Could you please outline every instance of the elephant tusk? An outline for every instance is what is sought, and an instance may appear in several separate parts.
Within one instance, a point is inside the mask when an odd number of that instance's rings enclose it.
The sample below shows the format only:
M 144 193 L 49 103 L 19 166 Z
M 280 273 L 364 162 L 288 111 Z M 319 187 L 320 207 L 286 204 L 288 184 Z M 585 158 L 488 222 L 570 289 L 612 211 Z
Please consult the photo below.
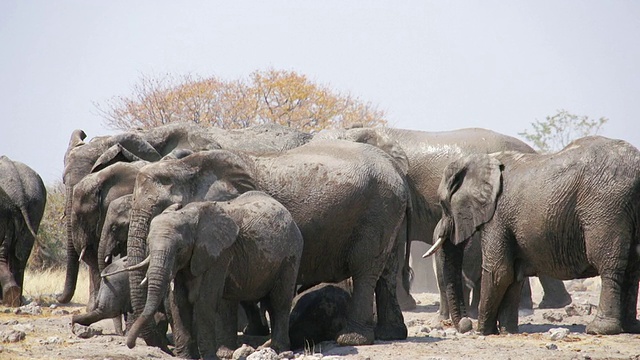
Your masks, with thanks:
M 148 266 L 150 262 L 150 256 L 148 256 L 148 257 L 138 264 L 118 270 L 116 270 L 110 273 L 105 273 L 101 274 L 102 279 L 103 278 L 123 272 L 132 271 L 142 269 Z
M 83 247 L 80 254 L 78 262 L 81 262 L 84 256 L 86 249 L 86 247 Z
M 432 246 L 422 257 L 425 258 L 430 256 L 434 254 L 442 245 L 444 241 L 445 240 L 441 237 L 438 238 L 438 239 Z
M 142 281 L 141 280 L 140 286 L 144 286 L 148 281 L 148 278 L 145 276 Z
M 106 263 L 110 263 L 111 257 L 111 255 L 109 255 L 105 257 L 104 262 Z

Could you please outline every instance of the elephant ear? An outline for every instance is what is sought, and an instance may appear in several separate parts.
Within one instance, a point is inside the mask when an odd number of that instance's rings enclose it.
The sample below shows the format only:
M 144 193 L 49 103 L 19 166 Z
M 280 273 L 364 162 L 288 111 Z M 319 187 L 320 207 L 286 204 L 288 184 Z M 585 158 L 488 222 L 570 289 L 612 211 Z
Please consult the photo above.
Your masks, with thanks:
M 118 162 L 132 162 L 142 160 L 140 158 L 129 151 L 120 144 L 119 143 L 112 146 L 103 153 L 96 161 L 90 172 L 93 173 L 99 171 L 109 166 Z
M 497 159 L 485 154 L 473 154 L 450 163 L 445 170 L 438 192 L 445 217 L 453 218 L 453 228 L 454 234 L 450 237 L 450 241 L 457 245 L 470 238 L 483 225 L 491 220 L 494 214 L 502 185 L 502 172 L 503 166 Z M 445 227 L 448 225 L 445 221 L 441 226 Z
M 231 246 L 235 241 L 239 232 L 239 227 L 222 208 L 212 202 L 207 202 L 200 208 L 199 217 L 196 229 L 193 253 L 191 260 L 191 272 L 194 276 L 198 276 L 205 272 L 218 258 L 223 251 Z

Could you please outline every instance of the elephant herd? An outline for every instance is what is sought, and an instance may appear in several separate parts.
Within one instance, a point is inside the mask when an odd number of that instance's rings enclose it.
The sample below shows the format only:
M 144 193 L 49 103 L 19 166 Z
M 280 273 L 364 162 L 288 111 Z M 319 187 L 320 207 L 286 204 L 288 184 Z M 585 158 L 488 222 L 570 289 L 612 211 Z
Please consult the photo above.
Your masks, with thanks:
M 237 344 L 239 305 L 249 319 L 245 333 L 272 333 L 266 345 L 283 352 L 305 340 L 292 320 L 319 307 L 294 301 L 294 295 L 322 284 L 350 280 L 349 294 L 330 288 L 345 321 L 327 325 L 339 345 L 364 345 L 379 340 L 404 340 L 408 335 L 401 310 L 416 307 L 410 292 L 409 252 L 412 240 L 433 244 L 425 256 L 433 255 L 440 293 L 440 318 L 450 318 L 460 332 L 472 329 L 468 316 L 478 316 L 478 332 L 485 334 L 518 332 L 518 307 L 532 307 L 527 277 L 539 275 L 545 294 L 539 307 L 561 307 L 572 302 L 561 280 L 602 276 L 602 290 L 597 314 L 585 331 L 595 334 L 640 333 L 636 310 L 640 269 L 640 152 L 626 142 L 599 137 L 581 138 L 556 154 L 542 155 L 515 138 L 482 129 L 429 132 L 388 128 L 360 128 L 325 130 L 313 135 L 277 125 L 264 125 L 238 130 L 207 129 L 192 123 L 174 123 L 148 130 L 136 130 L 83 142 L 86 136 L 80 129 L 73 132 L 64 160 L 65 218 L 67 233 L 67 277 L 59 302 L 68 303 L 74 295 L 80 261 L 87 263 L 90 273 L 90 297 L 86 314 L 73 316 L 73 322 L 88 324 L 111 316 L 120 330 L 120 314 L 126 314 L 128 347 L 134 347 L 137 337 L 168 352 L 167 322 L 173 331 L 173 353 L 184 358 L 230 357 Z M 10 170 L 0 157 L 4 171 L 0 182 L 4 231 L 0 261 L 0 277 L 4 304 L 19 305 L 24 267 L 42 215 L 45 198 L 44 186 L 29 182 L 23 170 L 10 177 L 25 189 L 5 185 Z M 268 313 L 270 329 L 266 328 L 261 308 Z

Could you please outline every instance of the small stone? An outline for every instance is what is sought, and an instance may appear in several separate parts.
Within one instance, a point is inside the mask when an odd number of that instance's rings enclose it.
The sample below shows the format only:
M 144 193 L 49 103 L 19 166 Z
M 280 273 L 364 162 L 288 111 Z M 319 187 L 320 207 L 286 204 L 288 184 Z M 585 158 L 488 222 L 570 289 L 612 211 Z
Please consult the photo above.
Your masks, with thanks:
M 247 358 L 250 355 L 255 352 L 255 349 L 247 344 L 243 344 L 243 345 L 234 351 L 233 354 L 232 359 L 237 360 L 243 360 Z
M 431 332 L 431 328 L 430 328 L 427 326 L 423 326 L 422 328 L 421 326 L 420 332 L 424 333 L 428 333 Z
M 436 329 L 432 329 L 429 333 L 429 337 L 437 338 L 441 338 L 446 337 L 446 335 L 445 331 Z
M 59 306 L 56 304 L 52 304 L 48 307 L 51 309 L 55 309 Z
M 542 315 L 545 320 L 552 322 L 559 322 L 563 321 L 563 317 L 561 314 L 553 312 L 554 311 L 547 311 Z
M 570 316 L 580 316 L 591 315 L 591 314 L 593 310 L 596 306 L 591 304 L 583 304 L 579 305 L 575 304 L 570 304 L 564 308 L 567 315 Z
M 557 350 L 558 348 L 556 344 L 552 343 L 549 343 L 544 346 L 549 350 Z
M 57 316 L 69 315 L 69 312 L 67 310 L 61 309 L 57 309 L 53 311 L 52 310 L 51 314 Z
M 416 325 L 417 325 L 417 321 L 414 319 L 412 320 L 410 320 L 405 323 L 406 327 L 412 327 Z
M 102 333 L 102 329 L 97 329 L 86 326 L 81 325 L 77 323 L 73 325 L 72 331 L 77 337 L 85 339 L 90 338 L 97 335 L 101 335 Z
M 263 348 L 253 353 L 246 358 L 248 360 L 279 360 L 278 353 L 277 355 L 276 351 L 270 348 Z
M 37 315 L 41 315 L 42 314 L 42 310 L 40 306 L 35 302 L 33 302 L 27 305 L 23 306 L 22 306 L 16 309 L 15 309 L 14 313 L 17 314 Z
M 456 336 L 458 332 L 453 328 L 449 328 L 445 330 L 445 335 L 448 337 L 452 337 Z
M 295 353 L 294 355 L 293 351 L 285 351 L 279 354 L 279 356 L 280 359 L 291 359 L 295 358 Z
M 5 331 L 0 333 L 0 342 L 7 343 L 13 343 L 24 340 L 26 336 L 25 332 L 16 330 L 8 330 L 10 331 Z
M 17 320 L 13 319 L 14 320 L 9 320 L 3 323 L 3 325 L 15 325 L 19 323 Z
M 32 332 L 35 330 L 35 326 L 34 325 L 29 323 L 24 323 L 26 324 L 17 324 L 12 327 L 15 330 L 25 332 Z
M 547 333 L 547 337 L 551 340 L 555 341 L 560 340 L 565 338 L 569 335 L 570 331 L 569 329 L 565 328 L 551 328 Z
M 479 336 L 478 335 L 478 340 L 484 340 L 487 338 L 483 335 Z

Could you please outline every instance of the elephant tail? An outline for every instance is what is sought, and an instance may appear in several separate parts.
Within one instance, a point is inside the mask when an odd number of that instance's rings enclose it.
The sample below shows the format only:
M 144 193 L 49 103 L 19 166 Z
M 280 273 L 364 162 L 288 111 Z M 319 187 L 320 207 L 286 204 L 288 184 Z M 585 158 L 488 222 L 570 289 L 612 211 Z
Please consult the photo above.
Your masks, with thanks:
M 410 204 L 405 211 L 406 223 L 406 233 L 405 254 L 402 271 L 402 284 L 404 289 L 409 293 L 414 276 L 413 270 L 410 266 L 410 257 L 411 239 L 410 239 L 412 219 L 412 209 Z

